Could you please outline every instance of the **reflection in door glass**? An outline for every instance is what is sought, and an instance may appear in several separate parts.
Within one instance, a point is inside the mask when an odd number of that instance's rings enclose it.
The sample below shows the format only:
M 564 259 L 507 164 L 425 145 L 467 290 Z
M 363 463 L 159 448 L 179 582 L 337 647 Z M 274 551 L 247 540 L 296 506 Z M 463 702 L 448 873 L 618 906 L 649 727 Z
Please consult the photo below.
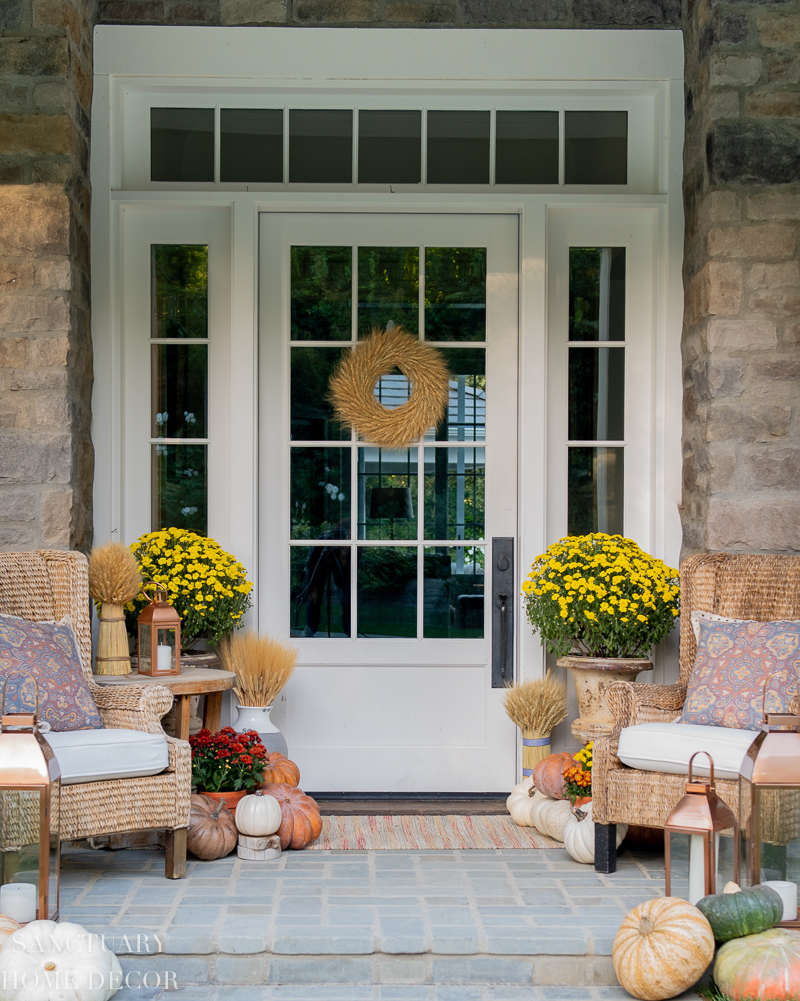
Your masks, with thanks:
M 457 441 L 485 441 L 486 403 L 485 348 L 440 348 L 451 374 L 448 406 L 444 420 L 437 429 L 429 428 L 424 440 Z
M 352 335 L 351 315 L 352 295 L 352 247 L 308 247 L 296 246 L 291 248 L 291 340 L 350 340 Z
M 432 341 L 482 341 L 486 339 L 486 248 L 436 248 L 428 247 L 425 252 L 425 339 Z
M 350 537 L 350 474 L 351 452 L 348 447 L 340 448 L 295 447 L 291 451 L 291 539 L 341 539 Z
M 350 568 L 351 552 L 350 547 L 332 544 L 332 545 L 291 547 L 290 591 L 291 605 L 291 617 L 290 634 L 295 637 L 346 638 L 350 636 L 351 609 L 351 572 Z
M 151 246 L 151 338 L 190 338 L 203 339 L 208 337 L 208 245 L 177 245 L 159 244 Z
M 367 337 L 373 327 L 384 328 L 392 324 L 404 328 L 412 334 L 417 334 L 419 327 L 419 249 L 415 247 L 358 247 L 358 337 Z
M 417 633 L 417 552 L 415 547 L 375 547 L 359 546 L 357 576 L 358 636 L 377 638 L 415 637 Z
M 336 348 L 309 347 L 305 348 L 293 347 L 291 351 L 291 438 L 295 441 L 324 441 L 349 440 L 351 436 L 349 429 L 340 424 L 333 416 L 333 409 L 328 398 L 330 379 L 346 349 Z
M 208 344 L 153 344 L 151 366 L 153 386 L 151 438 L 205 438 L 207 434 L 207 365 Z
M 622 440 L 624 436 L 624 384 L 625 348 L 569 347 L 569 439 L 573 441 Z
M 614 534 L 623 534 L 623 517 L 624 449 L 620 447 L 570 447 L 568 465 L 568 535 L 577 535 L 599 532 Z
M 151 480 L 153 486 L 152 499 L 151 527 L 154 532 L 167 527 L 185 528 L 205 536 L 207 528 L 207 444 L 153 444 Z
M 424 551 L 423 634 L 425 638 L 482 638 L 484 634 L 484 551 L 482 547 L 426 547 Z
M 569 337 L 570 341 L 625 340 L 625 285 L 626 253 L 625 248 L 581 248 L 571 247 L 569 252 L 570 258 L 569 299 Z
M 485 513 L 485 452 L 483 448 L 425 448 L 425 538 L 444 540 L 480 540 L 484 539 Z
M 377 448 L 363 447 L 358 449 L 358 538 L 396 540 L 417 538 L 417 448 L 395 451 Z

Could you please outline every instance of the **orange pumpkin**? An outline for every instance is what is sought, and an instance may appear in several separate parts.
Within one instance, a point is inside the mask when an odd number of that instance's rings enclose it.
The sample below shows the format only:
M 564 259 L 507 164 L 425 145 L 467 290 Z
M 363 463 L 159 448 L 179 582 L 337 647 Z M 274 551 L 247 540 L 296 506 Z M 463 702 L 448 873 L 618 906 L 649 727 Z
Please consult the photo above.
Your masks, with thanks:
M 200 859 L 211 860 L 226 856 L 235 848 L 238 838 L 238 833 L 234 823 L 233 814 L 226 808 L 224 799 L 216 800 L 201 794 L 192 794 L 190 802 L 190 819 L 187 840 L 187 848 Z
M 285 784 L 294 787 L 299 786 L 300 770 L 296 764 L 279 752 L 273 752 L 266 755 L 262 789 L 267 783 Z
M 570 752 L 561 752 L 549 755 L 535 766 L 532 773 L 533 783 L 536 789 L 553 799 L 560 799 L 564 797 L 565 791 L 564 772 L 575 765 L 575 760 Z
M 262 787 L 264 793 L 274 797 L 281 808 L 281 824 L 277 833 L 283 850 L 289 847 L 296 850 L 302 849 L 319 837 L 322 829 L 322 821 L 316 801 L 301 790 L 286 784 L 268 783 Z

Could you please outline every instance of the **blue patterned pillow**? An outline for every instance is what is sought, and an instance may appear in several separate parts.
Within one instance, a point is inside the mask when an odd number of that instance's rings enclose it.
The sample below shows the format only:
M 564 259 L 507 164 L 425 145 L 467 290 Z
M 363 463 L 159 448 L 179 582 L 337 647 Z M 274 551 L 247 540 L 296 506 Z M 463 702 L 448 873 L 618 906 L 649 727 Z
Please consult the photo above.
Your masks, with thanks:
M 685 723 L 757 730 L 763 719 L 764 691 L 766 682 L 766 712 L 788 712 L 791 698 L 797 693 L 800 668 L 800 621 L 757 622 L 744 620 L 712 621 L 701 619 L 697 653 L 680 722 Z
M 84 676 L 74 633 L 68 616 L 60 622 L 36 622 L 0 613 L 0 689 L 3 679 L 7 679 L 5 690 L 5 704 L 8 711 L 32 710 L 36 703 L 35 678 L 39 691 L 39 717 L 48 723 L 53 731 L 65 731 L 103 728 L 103 723 Z

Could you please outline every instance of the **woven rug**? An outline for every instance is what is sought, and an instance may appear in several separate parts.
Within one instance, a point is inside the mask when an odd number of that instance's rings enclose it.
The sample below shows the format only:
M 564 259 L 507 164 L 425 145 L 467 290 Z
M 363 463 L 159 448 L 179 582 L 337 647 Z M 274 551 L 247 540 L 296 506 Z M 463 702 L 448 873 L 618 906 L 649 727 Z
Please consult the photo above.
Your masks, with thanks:
M 563 848 L 562 844 L 531 829 L 519 827 L 507 816 L 488 815 L 484 816 L 438 815 L 410 816 L 324 816 L 321 836 L 306 850 L 414 850 L 469 849 L 533 849 Z

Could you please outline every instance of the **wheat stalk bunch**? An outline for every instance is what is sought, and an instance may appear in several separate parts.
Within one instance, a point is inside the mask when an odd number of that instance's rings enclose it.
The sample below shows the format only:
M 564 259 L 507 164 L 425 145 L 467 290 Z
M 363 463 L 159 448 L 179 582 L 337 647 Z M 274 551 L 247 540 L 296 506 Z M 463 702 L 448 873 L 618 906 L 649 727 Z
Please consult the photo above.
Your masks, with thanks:
M 511 686 L 507 689 L 504 698 L 504 707 L 511 721 L 530 737 L 547 737 L 557 725 L 567 717 L 567 703 L 566 684 L 556 679 L 549 670 L 544 679 L 534 680 Z
M 291 677 L 299 656 L 298 648 L 260 633 L 249 631 L 229 636 L 219 645 L 218 652 L 224 668 L 237 674 L 234 689 L 241 705 L 250 707 L 271 706 L 278 694 Z
M 92 549 L 89 560 L 89 593 L 92 598 L 105 604 L 122 605 L 134 599 L 141 589 L 142 577 L 133 553 L 121 542 L 109 542 Z

